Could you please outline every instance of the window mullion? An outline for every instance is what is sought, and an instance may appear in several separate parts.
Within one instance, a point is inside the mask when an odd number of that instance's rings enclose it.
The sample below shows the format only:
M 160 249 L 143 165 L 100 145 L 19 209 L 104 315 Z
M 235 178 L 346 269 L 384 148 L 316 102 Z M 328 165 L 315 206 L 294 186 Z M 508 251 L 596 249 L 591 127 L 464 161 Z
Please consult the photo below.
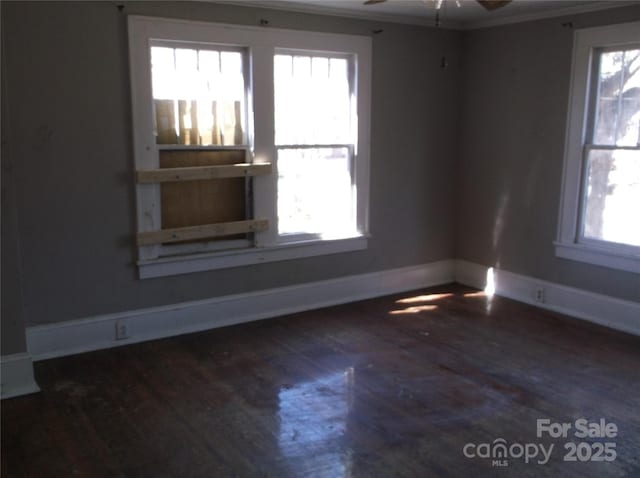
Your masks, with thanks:
M 274 78 L 273 61 L 274 47 L 256 45 L 252 49 L 251 79 L 253 103 L 253 112 L 255 129 L 254 134 L 254 142 L 255 162 L 272 162 L 274 172 L 270 175 L 254 178 L 254 217 L 269 220 L 269 227 L 266 231 L 255 234 L 256 247 L 264 247 L 276 244 L 277 240 L 277 154 L 274 142 L 275 121 L 274 116 Z

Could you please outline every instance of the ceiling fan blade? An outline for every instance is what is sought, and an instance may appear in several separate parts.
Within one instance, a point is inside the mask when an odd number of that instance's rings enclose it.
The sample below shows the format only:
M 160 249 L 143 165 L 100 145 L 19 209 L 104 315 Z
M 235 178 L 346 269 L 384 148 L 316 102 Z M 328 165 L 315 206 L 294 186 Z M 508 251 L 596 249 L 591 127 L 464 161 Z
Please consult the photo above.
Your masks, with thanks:
M 385 2 L 387 0 L 368 0 L 364 2 L 364 5 L 372 5 Z
M 478 0 L 476 1 L 480 4 L 486 9 L 490 11 L 500 8 L 505 6 L 511 2 L 511 0 Z

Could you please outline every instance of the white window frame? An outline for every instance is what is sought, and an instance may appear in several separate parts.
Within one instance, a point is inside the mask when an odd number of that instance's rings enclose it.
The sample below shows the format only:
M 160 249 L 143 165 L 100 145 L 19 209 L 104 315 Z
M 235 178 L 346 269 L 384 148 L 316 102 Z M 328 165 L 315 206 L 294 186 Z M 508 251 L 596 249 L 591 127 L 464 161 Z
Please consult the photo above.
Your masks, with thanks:
M 134 157 L 136 170 L 158 168 L 158 151 L 163 145 L 156 145 L 153 128 L 150 58 L 150 46 L 153 40 L 162 40 L 243 48 L 248 52 L 249 61 L 247 102 L 247 132 L 254 163 L 272 163 L 274 172 L 270 175 L 253 177 L 253 212 L 255 218 L 267 218 L 271 224 L 268 230 L 255 234 L 254 244 L 245 248 L 217 251 L 208 251 L 175 256 L 162 256 L 162 246 L 143 246 L 138 248 L 138 266 L 140 278 L 154 277 L 291 259 L 366 249 L 369 235 L 369 149 L 371 78 L 371 37 L 189 21 L 137 16 L 130 16 L 128 21 L 133 120 Z M 355 82 L 357 94 L 357 151 L 354 155 L 354 182 L 357 193 L 357 233 L 350 237 L 332 240 L 317 238 L 287 242 L 278 237 L 277 224 L 277 149 L 274 142 L 274 90 L 273 59 L 276 51 L 290 49 L 346 55 L 355 59 Z M 137 233 L 160 230 L 159 184 L 137 184 Z
M 337 58 L 346 60 L 348 66 L 349 96 L 357 96 L 356 71 L 357 58 L 352 54 L 321 51 L 314 51 L 286 48 L 276 48 L 274 54 L 277 55 L 305 56 L 316 57 Z M 279 150 L 287 150 L 298 149 L 296 150 L 331 148 L 344 148 L 348 150 L 351 176 L 353 177 L 358 144 L 357 135 L 357 131 L 353 131 L 351 135 L 351 141 L 347 143 L 322 143 L 312 144 L 303 142 L 290 144 L 276 142 L 275 146 L 276 156 Z M 303 241 L 321 240 L 324 237 L 322 233 L 298 232 L 287 233 L 279 231 L 278 242 L 281 244 L 293 243 Z M 352 216 L 354 216 L 356 229 L 361 230 L 366 229 L 366 224 L 359 222 L 360 216 L 357 212 L 358 197 L 356 196 L 357 192 L 357 187 L 352 193 L 352 200 L 351 207 L 356 206 L 352 212 Z M 357 123 L 357 112 L 351 110 L 351 115 L 350 122 L 353 124 Z
M 585 151 L 589 146 L 586 142 L 588 127 L 589 106 L 594 58 L 598 50 L 637 44 L 640 42 L 640 22 L 634 22 L 579 30 L 575 32 L 565 149 L 562 187 L 557 239 L 554 243 L 556 255 L 563 258 L 633 272 L 640 273 L 640 247 L 626 245 L 603 241 L 590 240 L 582 237 L 583 184 L 586 170 Z
M 242 110 L 243 124 L 243 143 L 231 146 L 213 145 L 155 144 L 157 152 L 164 151 L 196 150 L 201 151 L 244 151 L 246 163 L 251 163 L 250 138 L 248 123 L 248 107 L 247 103 L 251 92 L 247 76 L 249 71 L 249 57 L 247 49 L 218 44 L 177 41 L 159 39 L 151 39 L 148 47 L 183 48 L 209 49 L 221 52 L 236 52 L 242 55 L 245 97 L 244 106 Z M 231 249 L 239 249 L 251 247 L 252 243 L 249 239 L 230 239 L 232 240 L 202 241 L 188 243 L 166 244 L 160 244 L 152 246 L 145 246 L 140 248 L 140 255 L 147 258 L 166 257 L 199 253 L 214 252 Z M 153 193 L 147 193 L 146 201 L 152 208 L 148 208 L 144 217 L 153 217 L 159 222 L 160 209 L 154 206 L 160 203 L 160 187 L 154 183 Z M 158 167 L 157 162 L 154 168 Z

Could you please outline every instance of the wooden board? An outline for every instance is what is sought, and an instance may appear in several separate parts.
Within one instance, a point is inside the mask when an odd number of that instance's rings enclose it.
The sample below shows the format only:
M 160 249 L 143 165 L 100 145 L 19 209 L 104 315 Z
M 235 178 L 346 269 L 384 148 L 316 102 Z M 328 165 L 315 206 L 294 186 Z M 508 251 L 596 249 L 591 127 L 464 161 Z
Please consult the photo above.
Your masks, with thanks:
M 156 118 L 157 140 L 157 144 L 177 144 L 178 138 L 176 133 L 175 116 L 175 109 L 174 100 L 159 100 L 154 100 L 154 105 Z
M 227 178 L 247 177 L 261 175 L 266 175 L 272 173 L 272 167 L 270 163 L 257 164 L 244 163 L 229 165 L 203 166 L 182 167 L 147 170 L 137 170 L 137 183 L 157 183 Z
M 249 219 L 246 204 L 245 179 L 242 177 L 161 183 L 161 219 L 162 229 L 168 229 L 247 220 Z M 160 169 L 183 168 L 187 167 L 232 165 L 246 162 L 246 150 L 210 151 L 175 150 L 167 151 L 159 151 Z
M 268 220 L 263 219 L 261 220 L 252 220 L 232 222 L 168 229 L 164 229 L 160 231 L 145 232 L 137 234 L 137 242 L 139 246 L 151 245 L 165 243 L 171 243 L 230 236 L 242 233 L 265 231 L 268 227 Z

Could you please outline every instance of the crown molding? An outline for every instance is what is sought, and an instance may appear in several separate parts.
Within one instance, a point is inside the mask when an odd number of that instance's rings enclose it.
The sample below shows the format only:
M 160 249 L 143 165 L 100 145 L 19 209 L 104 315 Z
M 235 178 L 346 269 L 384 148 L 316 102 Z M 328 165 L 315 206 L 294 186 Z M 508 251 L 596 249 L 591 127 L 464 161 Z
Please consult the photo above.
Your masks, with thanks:
M 283 11 L 334 16 L 357 19 L 361 20 L 404 24 L 435 28 L 434 23 L 434 17 L 421 17 L 393 14 L 384 14 L 371 11 L 362 12 L 345 9 L 302 4 L 293 4 L 278 0 L 201 0 L 210 3 L 223 4 Z M 459 30 L 472 30 L 520 23 L 551 18 L 625 7 L 639 4 L 637 0 L 595 0 L 587 4 L 571 6 L 544 12 L 527 13 L 505 17 L 496 17 L 486 20 L 464 22 L 446 19 L 441 28 Z
M 462 24 L 461 29 L 468 30 L 479 29 L 526 22 L 559 17 L 612 9 L 635 5 L 639 5 L 638 0 L 598 0 L 588 4 L 572 6 L 545 12 L 540 12 L 502 17 Z
M 324 15 L 356 19 L 360 20 L 404 24 L 426 27 L 434 27 L 435 17 L 419 17 L 407 15 L 390 14 L 386 14 L 370 11 L 362 12 L 339 8 L 325 7 L 316 5 L 294 4 L 277 0 L 262 1 L 256 0 L 201 0 L 208 3 L 225 4 L 246 7 L 302 13 Z M 463 22 L 448 21 L 441 27 L 447 29 L 459 29 L 463 27 Z

